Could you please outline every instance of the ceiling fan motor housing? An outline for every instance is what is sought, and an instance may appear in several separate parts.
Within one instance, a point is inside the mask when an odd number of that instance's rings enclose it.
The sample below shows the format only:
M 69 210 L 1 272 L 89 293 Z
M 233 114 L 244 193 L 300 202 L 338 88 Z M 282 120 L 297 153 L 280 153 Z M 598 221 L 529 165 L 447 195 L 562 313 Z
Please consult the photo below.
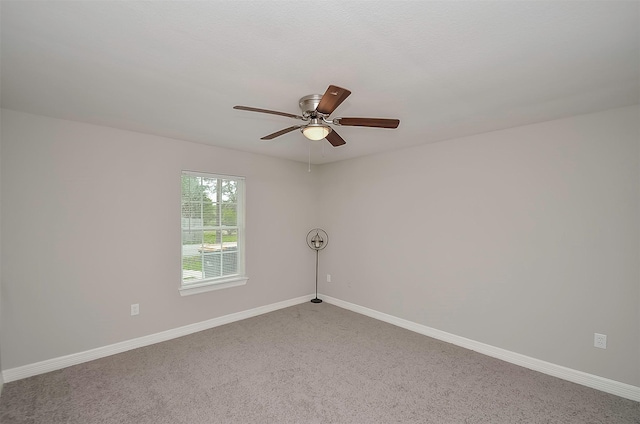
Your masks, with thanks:
M 319 94 L 313 94 L 302 97 L 299 101 L 299 106 L 301 110 L 304 117 L 308 117 L 315 113 L 316 113 L 316 109 L 320 102 L 323 96 Z

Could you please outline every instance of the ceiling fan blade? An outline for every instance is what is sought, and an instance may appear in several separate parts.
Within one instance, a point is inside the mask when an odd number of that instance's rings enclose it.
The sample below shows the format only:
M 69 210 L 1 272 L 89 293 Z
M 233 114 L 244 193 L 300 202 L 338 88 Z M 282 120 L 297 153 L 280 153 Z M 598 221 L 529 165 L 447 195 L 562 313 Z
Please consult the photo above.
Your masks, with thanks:
M 282 116 L 298 119 L 304 120 L 303 116 L 282 112 L 276 111 L 257 108 L 244 106 L 234 106 L 233 109 L 248 111 L 277 115 Z
M 400 121 L 397 119 L 373 118 L 334 118 L 333 121 L 334 124 L 345 126 L 360 126 L 365 127 L 388 128 L 398 128 Z
M 349 90 L 336 86 L 330 85 L 322 97 L 322 98 L 316 109 L 316 111 L 326 115 L 330 115 L 351 93 Z
M 344 140 L 336 131 L 332 129 L 332 130 L 325 138 L 335 147 L 337 147 L 346 144 Z
M 262 137 L 261 136 L 261 140 L 270 140 L 300 128 L 304 126 L 305 125 L 296 125 L 298 126 L 293 126 Z

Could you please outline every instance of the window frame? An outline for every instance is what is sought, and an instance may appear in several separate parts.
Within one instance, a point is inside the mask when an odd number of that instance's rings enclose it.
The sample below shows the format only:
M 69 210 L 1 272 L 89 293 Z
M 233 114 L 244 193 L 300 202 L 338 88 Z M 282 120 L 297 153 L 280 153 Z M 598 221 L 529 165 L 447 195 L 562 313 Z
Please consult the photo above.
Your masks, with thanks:
M 248 280 L 245 267 L 246 257 L 245 232 L 245 211 L 246 205 L 245 196 L 246 182 L 245 177 L 239 176 L 182 170 L 180 176 L 181 181 L 180 196 L 180 280 L 179 292 L 181 296 L 196 294 L 216 290 L 244 285 Z M 232 180 L 237 182 L 237 193 L 236 226 L 233 227 L 237 229 L 237 272 L 232 275 L 199 279 L 191 283 L 185 283 L 184 278 L 184 253 L 183 249 L 184 243 L 183 212 L 182 208 L 184 195 L 183 191 L 182 180 L 184 176 L 196 177 L 212 179 Z M 222 231 L 222 220 L 217 227 Z

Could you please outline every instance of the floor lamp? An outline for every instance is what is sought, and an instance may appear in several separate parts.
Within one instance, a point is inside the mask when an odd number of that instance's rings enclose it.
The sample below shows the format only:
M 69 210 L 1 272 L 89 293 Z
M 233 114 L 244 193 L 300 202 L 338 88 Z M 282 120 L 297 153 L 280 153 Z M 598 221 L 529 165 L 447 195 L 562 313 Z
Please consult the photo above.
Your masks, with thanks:
M 323 249 L 327 246 L 328 242 L 328 237 L 327 233 L 323 230 L 319 228 L 315 228 L 308 232 L 306 240 L 308 245 L 311 249 L 316 251 L 316 281 L 315 279 L 316 287 L 316 297 L 310 301 L 313 303 L 320 303 L 323 301 L 317 297 L 318 288 L 318 269 L 319 251 Z

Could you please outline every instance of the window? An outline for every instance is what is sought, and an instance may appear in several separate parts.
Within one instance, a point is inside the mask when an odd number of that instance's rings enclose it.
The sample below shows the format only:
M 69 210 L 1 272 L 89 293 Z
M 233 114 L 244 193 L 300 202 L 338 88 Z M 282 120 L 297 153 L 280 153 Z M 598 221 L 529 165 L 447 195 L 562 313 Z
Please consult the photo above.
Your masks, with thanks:
M 189 172 L 183 171 L 182 178 L 181 212 L 182 260 L 181 294 L 185 295 L 245 284 L 247 280 L 244 270 L 244 178 L 238 177 Z

